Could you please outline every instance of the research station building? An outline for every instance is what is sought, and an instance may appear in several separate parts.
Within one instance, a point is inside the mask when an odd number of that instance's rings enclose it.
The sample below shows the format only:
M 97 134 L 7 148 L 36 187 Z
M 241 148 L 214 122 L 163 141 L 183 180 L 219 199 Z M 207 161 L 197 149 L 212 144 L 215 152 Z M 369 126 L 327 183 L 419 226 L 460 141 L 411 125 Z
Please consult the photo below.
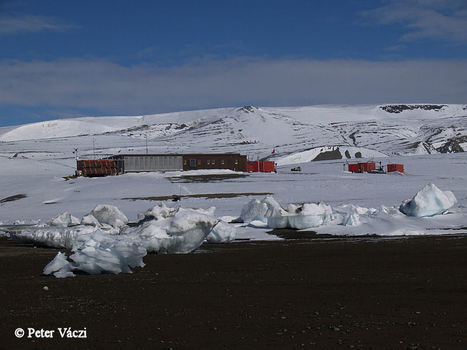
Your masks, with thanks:
M 248 171 L 247 164 L 247 156 L 236 153 L 228 153 L 196 154 L 121 154 L 108 157 L 104 159 L 96 160 L 77 160 L 77 174 L 85 176 L 102 176 L 128 173 L 162 171 L 182 171 L 204 169 L 227 169 L 235 171 L 244 172 Z

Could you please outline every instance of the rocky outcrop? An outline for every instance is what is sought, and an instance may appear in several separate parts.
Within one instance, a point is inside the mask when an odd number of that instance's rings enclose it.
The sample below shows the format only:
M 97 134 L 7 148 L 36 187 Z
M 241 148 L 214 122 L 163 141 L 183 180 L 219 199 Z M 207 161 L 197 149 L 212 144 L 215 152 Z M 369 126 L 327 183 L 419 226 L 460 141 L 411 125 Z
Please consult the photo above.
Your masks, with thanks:
M 400 113 L 407 110 L 414 110 L 419 109 L 428 111 L 430 110 L 439 111 L 444 107 L 446 107 L 446 105 L 435 105 L 431 104 L 429 105 L 389 105 L 381 106 L 380 108 L 385 111 L 389 113 Z

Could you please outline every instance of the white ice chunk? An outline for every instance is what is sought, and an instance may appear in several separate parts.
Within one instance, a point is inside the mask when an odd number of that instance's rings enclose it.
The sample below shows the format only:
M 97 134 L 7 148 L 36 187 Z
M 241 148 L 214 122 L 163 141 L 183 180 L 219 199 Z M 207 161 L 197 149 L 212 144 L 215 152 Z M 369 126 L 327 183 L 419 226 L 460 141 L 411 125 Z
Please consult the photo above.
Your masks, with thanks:
M 120 273 L 132 273 L 131 268 L 137 266 L 144 267 L 143 258 L 147 253 L 146 249 L 135 243 L 125 237 L 107 235 L 101 232 L 97 231 L 92 234 L 85 237 L 80 237 L 73 250 L 76 252 L 69 257 L 73 262 L 73 269 L 83 271 L 90 274 L 111 273 L 117 274 Z
M 109 224 L 103 223 L 101 223 L 90 213 L 86 215 L 81 219 L 81 225 L 92 226 L 106 233 L 111 234 L 118 234 L 121 232 L 122 228 L 121 226 L 117 226 L 115 227 Z
M 344 226 L 357 226 L 361 224 L 361 217 L 367 217 L 374 214 L 378 212 L 376 208 L 367 208 L 361 207 L 357 205 L 351 204 L 344 204 L 346 205 L 339 206 L 334 209 L 338 214 L 336 215 L 338 223 Z
M 243 222 L 248 223 L 252 221 L 258 220 L 266 223 L 269 217 L 285 215 L 285 211 L 275 199 L 271 196 L 267 196 L 262 200 L 253 199 L 243 207 L 241 213 L 240 218 Z
M 359 217 L 358 213 L 350 213 L 352 214 L 347 214 L 343 217 L 342 224 L 342 225 L 347 226 L 356 226 L 360 225 L 360 215 Z
M 117 207 L 110 205 L 102 204 L 97 206 L 92 210 L 90 214 L 96 218 L 100 224 L 106 224 L 110 225 L 115 228 L 120 228 L 124 226 L 128 223 L 128 219 Z
M 173 216 L 177 210 L 177 208 L 172 208 L 165 205 L 165 203 L 160 203 L 162 204 L 157 205 L 152 208 L 141 214 L 138 214 L 138 218 L 141 219 L 153 219 L 158 220 Z
M 21 231 L 12 233 L 12 238 L 21 242 L 50 247 L 71 249 L 78 236 L 90 234 L 96 230 L 96 227 L 90 226 L 78 225 L 80 226 L 68 227 L 56 227 L 52 226 L 44 227 L 34 227 L 30 229 L 25 229 Z
M 267 226 L 271 228 L 278 228 L 276 229 L 286 228 L 290 227 L 289 218 L 291 216 L 287 215 L 282 215 L 278 216 L 274 216 L 267 218 Z
M 43 274 L 48 275 L 53 274 L 55 277 L 60 278 L 72 277 L 75 276 L 72 270 L 72 265 L 67 259 L 66 254 L 59 252 L 52 261 L 47 264 L 43 270 Z
M 234 240 L 236 236 L 236 228 L 233 226 L 226 223 L 222 221 L 219 221 L 213 228 L 212 230 L 207 237 L 207 241 L 210 243 L 222 243 L 229 242 Z
M 65 212 L 51 220 L 49 224 L 52 226 L 67 227 L 77 225 L 79 225 L 80 221 L 75 217 L 73 217 L 69 212 Z
M 99 227 L 100 225 L 99 221 L 91 214 L 86 214 L 88 215 L 83 216 L 81 220 L 81 225 L 87 225 L 92 226 Z
M 148 252 L 163 253 L 174 253 L 179 254 L 188 253 L 196 249 L 201 245 L 217 222 L 216 218 L 210 214 L 214 212 L 215 208 L 211 208 L 208 210 L 179 208 L 175 215 L 165 219 L 148 221 L 132 230 L 129 234 L 140 241 L 140 244 L 146 248 Z
M 170 220 L 171 224 L 167 231 L 170 235 L 179 235 L 183 234 L 187 231 L 196 228 L 205 227 L 209 227 L 209 232 L 216 223 L 217 219 L 212 215 L 215 209 L 216 208 L 212 207 L 208 210 L 200 209 L 191 209 L 179 208 L 177 212 Z
M 44 273 L 52 273 L 57 277 L 67 277 L 73 275 L 72 271 L 79 270 L 90 274 L 109 273 L 130 273 L 132 268 L 136 266 L 144 266 L 143 259 L 147 252 L 166 253 L 187 253 L 199 248 L 218 221 L 214 214 L 215 208 L 203 209 L 192 209 L 178 208 L 165 218 L 151 219 L 142 221 L 138 226 L 133 228 L 127 227 L 121 230 L 119 235 L 112 235 L 101 229 L 113 224 L 119 225 L 123 221 L 117 208 L 97 206 L 96 210 L 85 216 L 82 221 L 82 225 L 71 227 L 46 226 L 36 227 L 26 230 L 17 234 L 16 239 L 56 247 L 70 248 L 75 252 L 69 258 L 73 261 L 68 263 L 65 256 L 59 255 L 44 269 Z M 234 238 L 234 233 L 221 225 L 216 229 L 219 236 L 226 241 Z
M 451 191 L 442 191 L 432 183 L 427 185 L 421 190 L 410 200 L 404 201 L 400 206 L 400 211 L 408 216 L 423 217 L 428 217 L 441 214 L 456 204 L 457 201 L 454 195 Z
M 288 211 L 284 214 L 271 217 L 268 218 L 268 226 L 272 228 L 289 228 L 302 229 L 320 226 L 328 223 L 333 219 L 331 206 L 323 203 L 305 203 L 301 205 L 288 205 Z

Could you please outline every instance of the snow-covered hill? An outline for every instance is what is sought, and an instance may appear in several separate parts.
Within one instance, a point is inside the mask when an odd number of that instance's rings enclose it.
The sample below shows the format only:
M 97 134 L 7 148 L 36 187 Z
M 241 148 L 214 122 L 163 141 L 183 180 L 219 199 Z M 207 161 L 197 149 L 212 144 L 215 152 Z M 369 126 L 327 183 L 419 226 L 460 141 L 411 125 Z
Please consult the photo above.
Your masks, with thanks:
M 61 154 L 63 158 L 74 158 L 73 151 L 77 149 L 80 156 L 111 154 L 121 152 L 145 152 L 147 148 L 150 153 L 181 152 L 244 152 L 251 158 L 270 158 L 282 163 L 311 161 L 324 152 L 326 157 L 343 158 L 422 154 L 442 152 L 458 152 L 467 149 L 467 105 L 443 105 L 413 104 L 409 105 L 356 106 L 328 106 L 261 108 L 251 106 L 128 117 L 92 117 L 56 120 L 5 128 L 0 128 L 1 156 L 17 156 L 29 158 L 51 158 Z

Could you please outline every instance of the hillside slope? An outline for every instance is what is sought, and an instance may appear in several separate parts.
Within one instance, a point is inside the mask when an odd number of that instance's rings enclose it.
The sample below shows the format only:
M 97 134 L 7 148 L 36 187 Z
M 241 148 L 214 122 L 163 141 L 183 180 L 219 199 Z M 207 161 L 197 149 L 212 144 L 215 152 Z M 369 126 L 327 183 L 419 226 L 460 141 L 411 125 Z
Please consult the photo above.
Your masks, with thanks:
M 277 160 L 299 153 L 303 155 L 295 158 L 310 161 L 323 152 L 340 146 L 342 157 L 353 158 L 359 154 L 364 156 L 424 154 L 442 152 L 459 152 L 467 149 L 467 105 L 443 105 L 413 104 L 408 105 L 358 106 L 327 106 L 264 108 L 248 106 L 240 108 L 226 108 L 130 117 L 93 117 L 55 120 L 0 129 L 1 155 L 42 158 L 57 157 L 58 153 L 65 158 L 72 157 L 76 148 L 82 157 L 123 152 L 180 152 L 242 152 L 252 158 L 269 158 Z

